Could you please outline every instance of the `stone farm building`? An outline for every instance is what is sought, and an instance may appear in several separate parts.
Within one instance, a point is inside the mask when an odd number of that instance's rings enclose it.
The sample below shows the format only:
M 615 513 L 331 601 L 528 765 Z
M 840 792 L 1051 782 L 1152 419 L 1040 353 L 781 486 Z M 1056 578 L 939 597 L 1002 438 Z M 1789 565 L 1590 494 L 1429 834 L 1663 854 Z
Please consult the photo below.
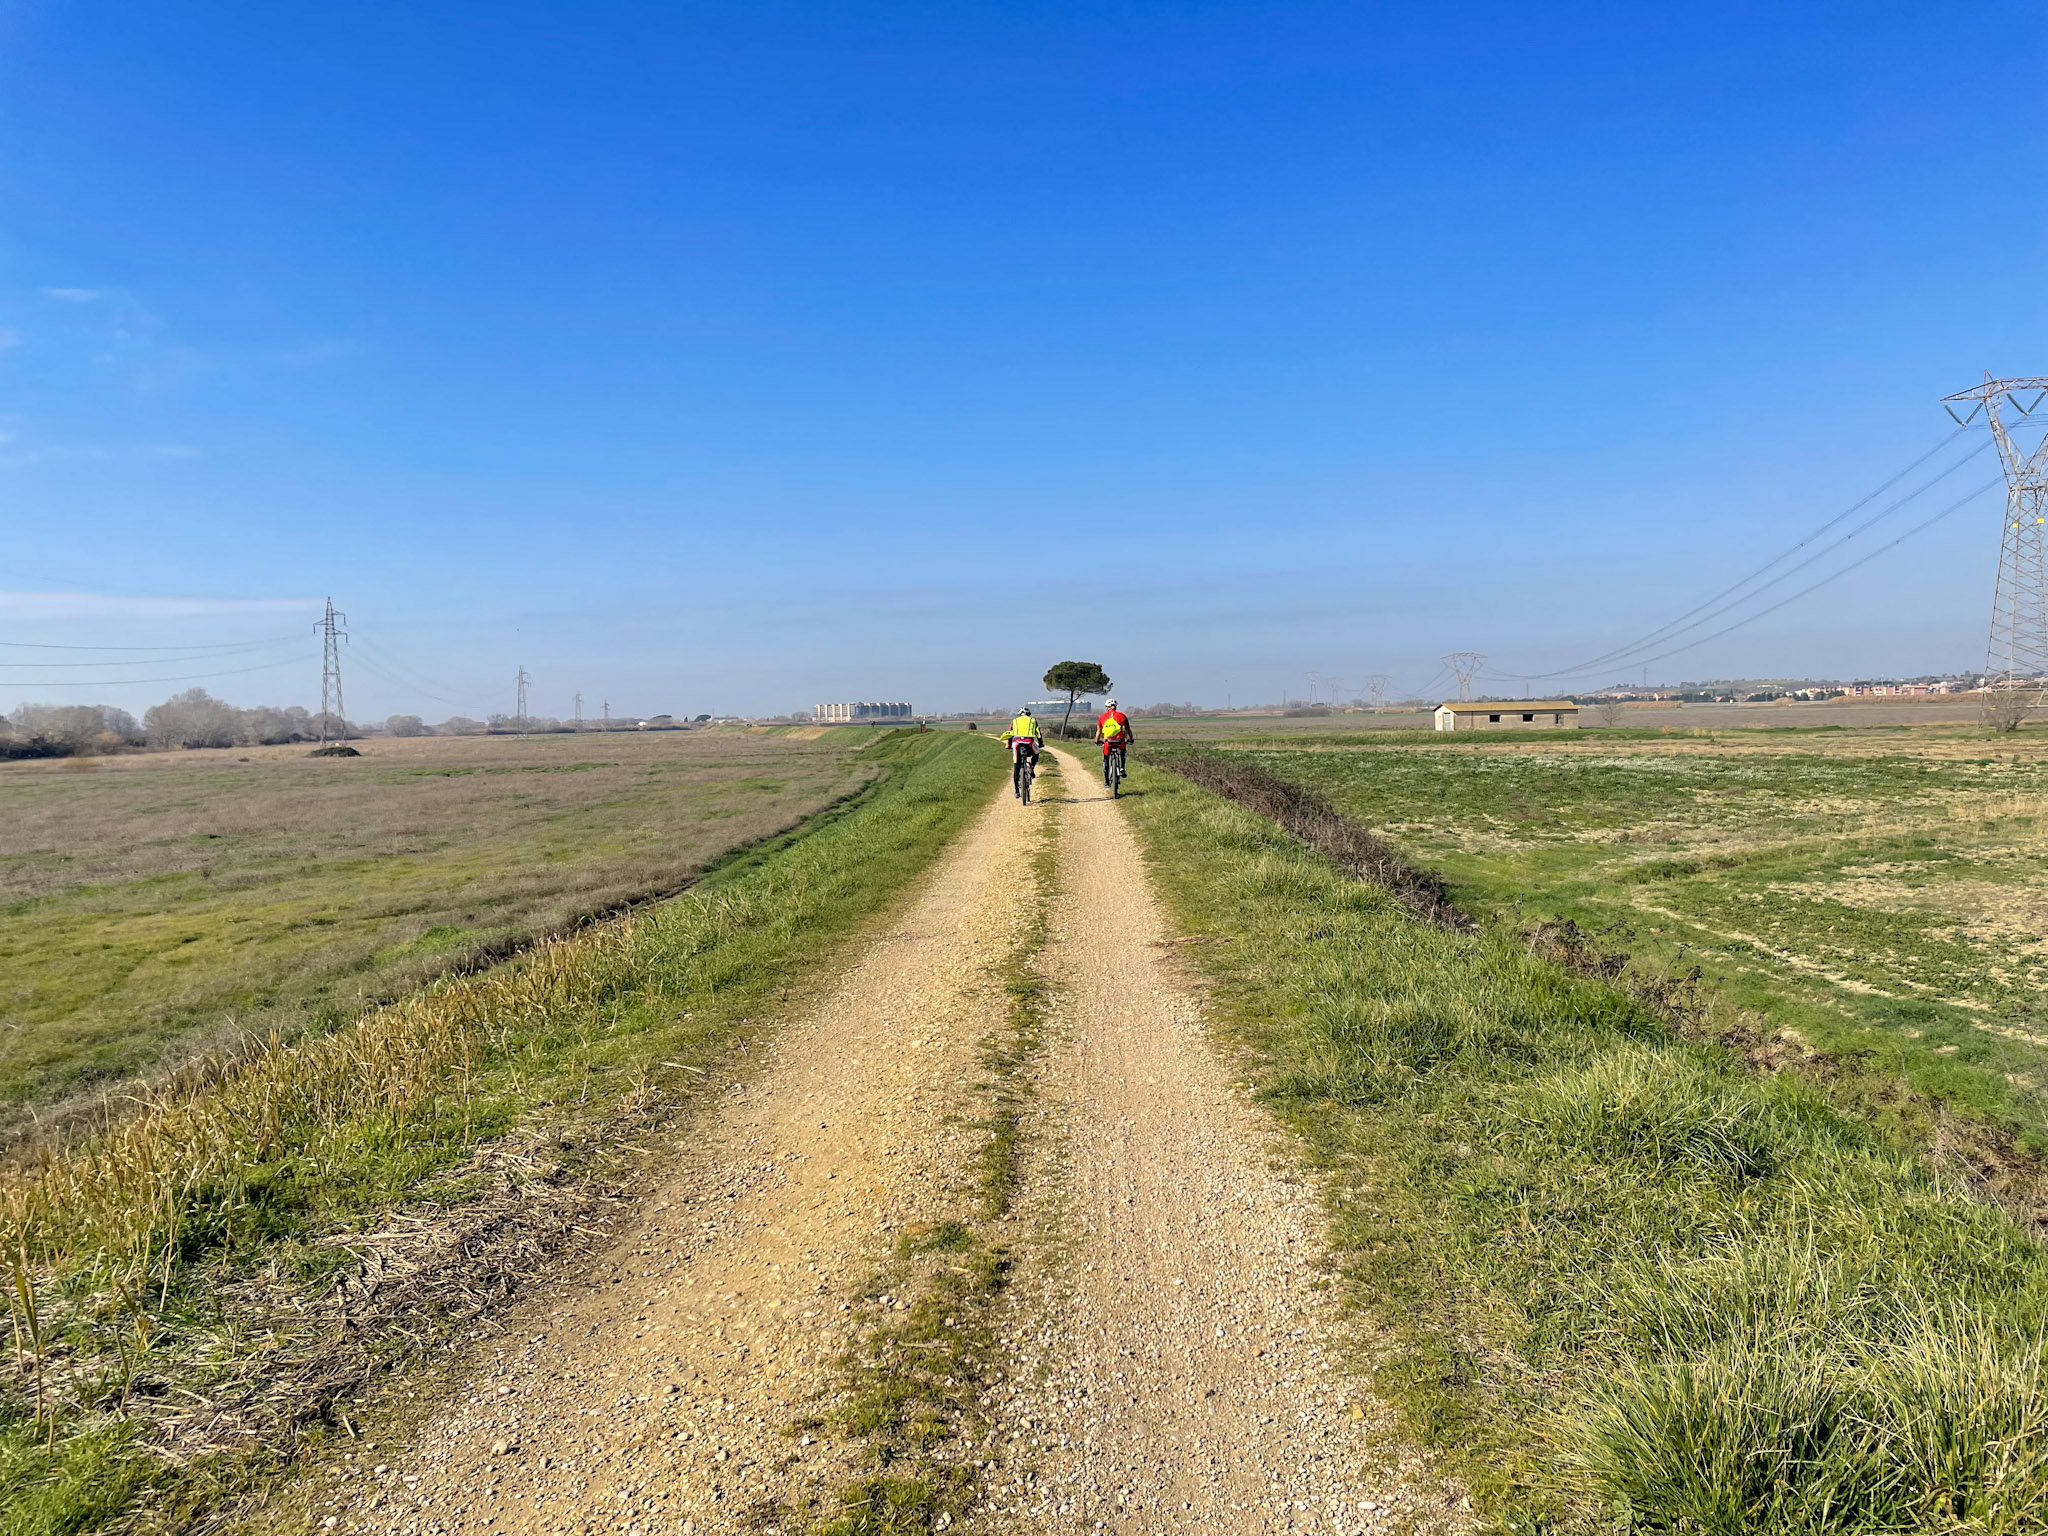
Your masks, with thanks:
M 1441 731 L 1577 728 L 1579 721 L 1579 705 L 1570 701 L 1518 701 L 1443 702 L 1434 713 L 1435 729 Z
M 814 720 L 824 722 L 910 721 L 913 717 L 912 704 L 899 702 L 852 702 L 814 705 Z

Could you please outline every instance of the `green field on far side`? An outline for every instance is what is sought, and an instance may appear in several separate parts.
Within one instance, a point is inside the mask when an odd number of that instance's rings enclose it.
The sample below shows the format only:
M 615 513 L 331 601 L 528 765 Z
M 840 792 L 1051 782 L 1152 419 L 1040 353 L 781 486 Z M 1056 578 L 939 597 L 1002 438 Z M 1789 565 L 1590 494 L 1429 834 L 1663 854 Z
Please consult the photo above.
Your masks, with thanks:
M 1445 875 L 1461 905 L 1514 922 L 1572 920 L 1600 945 L 1677 975 L 1696 967 L 1717 1002 L 1751 1010 L 1815 1047 L 1897 1073 L 1922 1091 L 2046 1141 L 2048 932 L 2048 732 L 1998 736 L 1965 725 L 1694 734 L 1592 730 L 1509 736 L 1354 735 L 1225 743 L 1281 776 L 1319 791 L 1341 810 Z

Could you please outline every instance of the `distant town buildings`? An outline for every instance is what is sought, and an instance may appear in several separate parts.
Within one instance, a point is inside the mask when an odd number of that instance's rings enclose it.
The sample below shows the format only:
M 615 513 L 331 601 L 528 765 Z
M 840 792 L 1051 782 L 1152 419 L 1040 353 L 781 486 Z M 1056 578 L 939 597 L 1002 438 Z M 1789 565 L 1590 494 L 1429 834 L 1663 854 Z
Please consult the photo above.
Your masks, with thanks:
M 910 721 L 913 717 L 913 706 L 909 703 L 852 702 L 814 705 L 813 718 L 817 722 L 838 723 L 895 721 Z
M 1911 678 L 1844 681 L 1775 681 L 1737 680 L 1685 683 L 1674 686 L 1635 687 L 1623 683 L 1580 696 L 1581 700 L 1676 703 L 1817 703 L 1842 698 L 1957 696 L 1980 691 L 1987 685 L 1979 674 L 1954 674 Z
M 1580 705 L 1571 701 L 1498 701 L 1444 702 L 1435 710 L 1435 727 L 1438 731 L 1577 728 L 1579 721 Z

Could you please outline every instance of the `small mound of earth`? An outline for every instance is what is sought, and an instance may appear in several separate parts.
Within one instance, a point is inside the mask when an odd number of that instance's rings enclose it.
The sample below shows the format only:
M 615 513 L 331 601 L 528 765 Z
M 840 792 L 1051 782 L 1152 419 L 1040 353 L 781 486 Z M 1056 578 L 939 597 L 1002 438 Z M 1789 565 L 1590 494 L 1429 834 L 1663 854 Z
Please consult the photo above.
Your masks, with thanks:
M 307 755 L 317 758 L 359 757 L 362 753 L 350 746 L 338 744 L 317 748 Z

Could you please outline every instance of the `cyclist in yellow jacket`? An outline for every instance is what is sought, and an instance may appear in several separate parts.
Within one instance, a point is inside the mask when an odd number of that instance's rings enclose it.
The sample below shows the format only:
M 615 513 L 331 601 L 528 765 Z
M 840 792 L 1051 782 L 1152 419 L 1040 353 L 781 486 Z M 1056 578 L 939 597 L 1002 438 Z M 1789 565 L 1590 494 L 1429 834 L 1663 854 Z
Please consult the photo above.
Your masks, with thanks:
M 1034 765 L 1044 745 L 1042 730 L 1029 705 L 1025 705 L 1000 738 L 1013 754 L 1013 792 L 1022 798 L 1022 768 L 1027 759 Z

